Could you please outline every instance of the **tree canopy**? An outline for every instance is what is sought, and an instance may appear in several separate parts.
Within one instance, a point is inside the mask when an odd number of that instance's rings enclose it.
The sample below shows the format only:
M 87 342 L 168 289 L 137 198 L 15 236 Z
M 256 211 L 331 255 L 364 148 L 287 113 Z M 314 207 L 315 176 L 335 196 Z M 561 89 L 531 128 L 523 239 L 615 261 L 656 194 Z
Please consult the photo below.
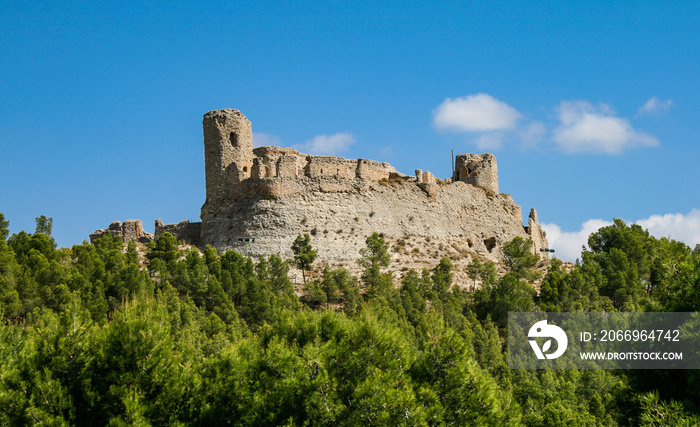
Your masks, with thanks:
M 695 371 L 510 370 L 506 360 L 507 313 L 513 311 L 613 311 L 618 310 L 697 311 L 700 304 L 700 251 L 668 239 L 657 239 L 620 221 L 591 235 L 593 246 L 573 268 L 554 258 L 542 282 L 534 282 L 528 241 L 510 241 L 502 267 L 474 258 L 469 267 L 469 283 L 455 283 L 453 262 L 445 256 L 431 268 L 403 271 L 400 284 L 394 282 L 386 240 L 375 232 L 361 252 L 362 282 L 343 269 L 324 266 L 322 273 L 307 281 L 302 299 L 288 277 L 289 261 L 276 256 L 251 259 L 231 250 L 220 254 L 213 248 L 185 248 L 166 232 L 145 249 L 113 235 L 69 248 L 58 248 L 46 232 L 7 234 L 8 222 L 0 216 L 0 425 L 411 425 L 432 426 L 453 425 L 534 426 L 567 425 L 696 425 L 700 416 L 700 378 Z M 313 252 L 308 236 L 299 236 L 299 253 Z

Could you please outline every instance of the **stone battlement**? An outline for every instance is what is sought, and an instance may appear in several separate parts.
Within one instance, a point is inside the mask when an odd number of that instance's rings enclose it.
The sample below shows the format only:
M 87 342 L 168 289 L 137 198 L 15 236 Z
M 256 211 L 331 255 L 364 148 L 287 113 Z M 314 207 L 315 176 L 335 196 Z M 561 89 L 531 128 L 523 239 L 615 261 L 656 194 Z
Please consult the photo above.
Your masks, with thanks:
M 245 170 L 239 171 L 233 175 L 242 177 L 242 180 L 232 180 L 231 184 L 235 185 L 247 179 L 260 180 L 266 178 L 301 179 L 306 178 L 365 179 L 376 181 L 402 175 L 389 164 L 365 159 L 352 160 L 334 156 L 323 156 L 303 154 L 292 148 L 266 146 L 253 149 L 252 169 L 249 175 Z

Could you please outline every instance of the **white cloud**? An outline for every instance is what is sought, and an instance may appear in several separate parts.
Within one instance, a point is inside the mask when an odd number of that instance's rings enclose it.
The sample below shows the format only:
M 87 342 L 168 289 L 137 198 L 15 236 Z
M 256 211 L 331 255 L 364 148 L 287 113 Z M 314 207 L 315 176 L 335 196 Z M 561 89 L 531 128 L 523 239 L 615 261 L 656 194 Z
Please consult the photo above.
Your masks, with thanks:
M 626 149 L 642 146 L 655 146 L 660 143 L 656 138 L 645 133 L 635 131 L 626 119 L 615 116 L 613 110 L 605 104 L 601 104 L 596 107 L 585 101 L 563 101 L 558 108 L 558 117 L 561 125 L 553 131 L 553 139 L 563 151 L 570 153 L 581 152 L 615 154 L 620 154 Z
M 293 146 L 301 151 L 311 154 L 324 155 L 336 155 L 348 149 L 350 145 L 355 144 L 355 136 L 349 133 L 337 133 L 332 135 L 318 135 L 302 144 Z
M 275 135 L 259 132 L 253 132 L 252 136 L 253 136 L 253 147 L 270 146 L 282 146 L 282 141 L 280 137 Z
M 639 110 L 636 116 L 637 117 L 648 115 L 660 115 L 668 112 L 668 111 L 673 105 L 673 101 L 669 99 L 663 101 L 659 100 L 656 96 L 652 96 Z
M 583 223 L 580 231 L 568 232 L 563 232 L 558 225 L 551 223 L 541 225 L 545 231 L 549 247 L 556 251 L 554 256 L 562 260 L 572 262 L 581 257 L 581 252 L 583 245 L 586 245 L 589 235 L 602 227 L 607 226 L 613 223 L 599 219 L 592 219 Z
M 453 99 L 448 98 L 433 111 L 434 117 L 433 124 L 440 130 L 450 130 L 460 132 L 486 132 L 513 129 L 521 115 L 517 110 L 505 103 L 496 99 L 486 93 L 480 93 L 473 95 Z
M 685 215 L 679 213 L 660 215 L 653 215 L 648 218 L 635 221 L 635 223 L 648 230 L 650 234 L 658 238 L 666 237 L 683 242 L 692 248 L 700 242 L 700 209 L 693 209 Z M 588 236 L 602 227 L 612 225 L 612 222 L 596 219 L 584 222 L 580 230 L 571 232 L 564 232 L 556 223 L 542 224 L 542 228 L 546 231 L 549 247 L 556 250 L 555 256 L 565 261 L 573 261 L 581 256 L 581 247 L 587 244 Z
M 653 215 L 646 219 L 637 220 L 636 223 L 646 229 L 657 238 L 668 237 L 672 239 L 684 242 L 692 248 L 700 242 L 700 210 L 696 209 L 692 209 L 686 216 L 680 213 L 660 215 Z

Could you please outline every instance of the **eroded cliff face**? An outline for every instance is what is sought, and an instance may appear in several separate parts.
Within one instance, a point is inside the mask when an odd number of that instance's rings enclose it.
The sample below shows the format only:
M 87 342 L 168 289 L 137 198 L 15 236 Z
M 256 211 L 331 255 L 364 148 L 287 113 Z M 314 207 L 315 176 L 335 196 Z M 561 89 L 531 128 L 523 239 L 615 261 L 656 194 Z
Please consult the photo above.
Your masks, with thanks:
M 406 180 L 376 182 L 359 179 L 350 180 L 314 178 L 294 180 L 286 184 L 295 186 L 295 191 L 289 191 L 278 197 L 265 198 L 255 191 L 239 193 L 239 197 L 202 214 L 202 241 L 221 250 L 248 250 L 252 256 L 276 254 L 284 258 L 292 257 L 291 245 L 298 234 L 309 233 L 320 257 L 330 261 L 354 261 L 364 244 L 366 237 L 374 232 L 382 233 L 389 241 L 413 237 L 433 240 L 449 245 L 456 244 L 473 253 L 496 260 L 500 258 L 502 244 L 516 236 L 533 239 L 537 250 L 547 244 L 538 222 L 531 220 L 527 228 L 523 226 L 520 207 L 507 195 L 498 195 L 481 188 L 458 182 L 451 184 L 424 184 Z M 255 243 L 238 240 L 255 238 Z

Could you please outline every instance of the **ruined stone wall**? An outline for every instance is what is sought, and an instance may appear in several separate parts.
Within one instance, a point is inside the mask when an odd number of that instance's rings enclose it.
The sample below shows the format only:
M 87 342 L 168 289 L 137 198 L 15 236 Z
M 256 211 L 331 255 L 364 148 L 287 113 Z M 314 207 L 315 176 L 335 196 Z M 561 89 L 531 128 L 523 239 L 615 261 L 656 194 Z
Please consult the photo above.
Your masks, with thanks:
M 389 179 L 393 174 L 400 175 L 389 163 L 383 163 L 371 160 L 363 159 L 358 159 L 358 178 L 367 179 L 373 181 L 380 181 L 384 179 Z
M 93 243 L 98 239 L 108 234 L 119 236 L 123 238 L 124 242 L 134 241 L 140 243 L 147 243 L 155 238 L 152 234 L 148 233 L 143 230 L 143 225 L 141 220 L 127 220 L 123 222 L 117 221 L 112 222 L 107 229 L 99 229 L 89 235 L 90 242 Z
M 357 165 L 356 161 L 350 160 L 344 158 L 331 156 L 307 156 L 304 168 L 304 176 L 312 178 L 329 178 L 329 177 L 345 179 L 355 178 Z
M 298 166 L 297 162 L 298 160 L 297 156 L 291 155 L 284 155 L 279 158 L 276 165 L 277 169 L 277 176 L 281 178 L 289 178 L 296 179 L 298 176 Z
M 261 157 L 266 158 L 277 159 L 284 155 L 299 155 L 298 150 L 291 148 L 287 147 L 267 146 L 260 146 L 262 147 L 257 147 L 252 150 L 255 157 Z
M 255 179 L 272 178 L 276 177 L 291 178 L 297 177 L 299 173 L 299 154 L 297 150 L 289 148 L 265 146 L 253 149 L 254 156 L 251 177 Z
M 189 245 L 198 246 L 202 246 L 201 237 L 201 222 L 196 222 L 192 223 L 187 220 L 184 220 L 176 224 L 164 224 L 160 218 L 155 221 L 155 238 L 158 239 L 163 233 L 168 232 L 174 236 L 177 240 Z
M 207 199 L 203 208 L 203 215 L 217 211 L 222 206 L 230 204 L 239 198 L 245 198 L 253 194 L 258 194 L 266 198 L 280 197 L 305 191 L 317 184 L 308 180 L 352 180 L 359 179 L 373 181 L 385 180 L 395 176 L 403 176 L 389 164 L 364 159 L 354 160 L 331 156 L 319 156 L 303 154 L 292 148 L 266 146 L 252 148 L 252 128 L 250 123 L 240 111 L 231 109 L 209 111 L 204 115 L 203 122 L 205 153 L 205 166 L 207 190 Z M 355 185 L 353 183 L 324 183 L 326 188 L 333 187 L 335 191 Z M 292 180 L 296 179 L 302 181 L 298 183 L 279 182 L 275 179 Z
M 497 194 L 499 193 L 497 164 L 495 156 L 489 153 L 479 155 L 475 154 L 460 154 L 456 156 L 455 165 L 455 174 L 453 177 L 453 182 L 460 181 L 489 190 Z
M 287 259 L 292 257 L 291 246 L 297 235 L 307 233 L 312 236 L 312 244 L 323 261 L 348 268 L 354 265 L 367 236 L 379 231 L 390 242 L 412 241 L 415 258 L 426 262 L 421 268 L 431 268 L 446 254 L 459 255 L 450 259 L 462 261 L 459 271 L 464 271 L 467 262 L 475 257 L 500 261 L 503 244 L 517 236 L 533 240 L 535 253 L 547 246 L 546 236 L 538 222 L 536 210 L 531 210 L 527 226 L 523 226 L 520 208 L 509 195 L 499 194 L 496 158 L 491 154 L 461 154 L 456 157 L 456 169 L 452 178 L 439 183 L 430 171 L 415 169 L 415 177 L 401 174 L 389 164 L 365 159 L 350 160 L 339 157 L 302 154 L 293 148 L 275 147 L 252 147 L 251 123 L 237 110 L 226 109 L 206 113 L 203 119 L 207 199 L 201 209 L 201 223 L 164 224 L 156 219 L 155 238 L 168 231 L 179 240 L 202 248 L 208 244 L 222 251 L 230 249 L 249 252 L 254 257 L 275 254 Z M 109 233 L 144 243 L 153 240 L 154 236 L 144 232 L 140 221 L 116 222 L 90 235 L 91 241 Z M 238 240 L 255 238 L 245 249 Z
M 268 173 L 269 166 L 265 165 L 263 159 L 258 157 L 254 159 L 251 171 L 251 179 L 258 180 L 266 177 Z

